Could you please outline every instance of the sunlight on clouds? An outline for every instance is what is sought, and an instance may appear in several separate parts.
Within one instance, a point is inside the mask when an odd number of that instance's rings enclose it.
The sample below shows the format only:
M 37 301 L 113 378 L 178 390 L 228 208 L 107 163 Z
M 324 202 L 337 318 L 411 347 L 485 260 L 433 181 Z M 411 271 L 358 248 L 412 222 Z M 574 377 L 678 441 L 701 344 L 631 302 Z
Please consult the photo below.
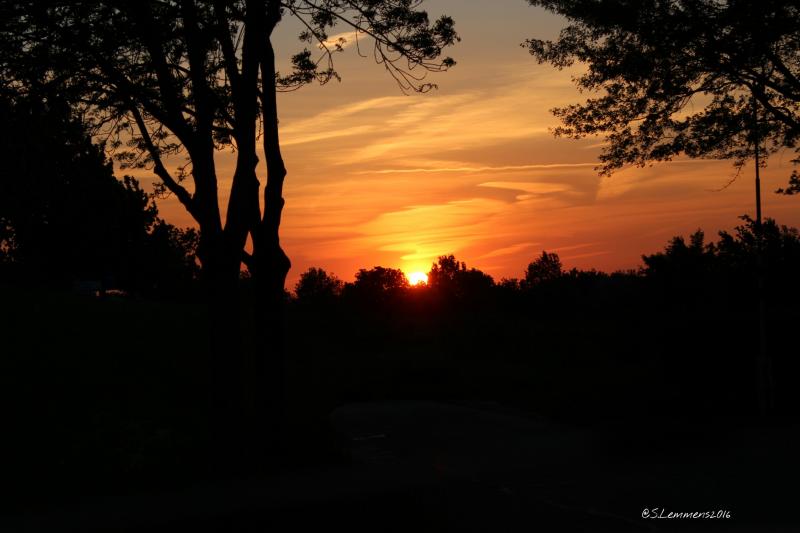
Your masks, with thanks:
M 318 47 L 321 49 L 327 48 L 333 51 L 337 46 L 343 49 L 355 46 L 360 41 L 364 39 L 366 34 L 362 32 L 360 32 L 353 30 L 355 31 L 343 32 L 330 36 L 322 43 L 318 43 Z
M 478 257 L 477 259 L 485 259 L 502 256 L 510 255 L 514 255 L 526 250 L 528 250 L 541 243 L 535 242 L 525 242 L 523 243 L 519 243 L 493 250 Z
M 611 251 L 607 250 L 593 252 L 571 255 L 564 255 L 561 257 L 562 261 L 574 261 L 578 259 L 582 259 L 595 258 L 599 256 L 603 256 L 612 253 Z
M 424 267 L 426 271 L 439 256 L 457 252 L 471 245 L 487 239 L 487 230 L 492 216 L 503 209 L 504 203 L 486 199 L 468 199 L 454 201 L 438 205 L 422 205 L 385 213 L 359 228 L 364 239 L 380 250 L 398 253 L 404 269 L 418 269 Z
M 540 195 L 572 191 L 572 187 L 566 184 L 560 183 L 514 182 L 499 181 L 497 182 L 488 182 L 477 184 L 481 187 L 486 187 L 506 189 L 531 193 L 531 195 Z
M 431 155 L 451 150 L 498 144 L 511 139 L 525 138 L 548 133 L 548 125 L 535 120 L 527 113 L 513 113 L 514 103 L 526 90 L 512 88 L 511 93 L 496 94 L 492 91 L 464 93 L 450 96 L 427 95 L 423 98 L 408 98 L 408 105 L 399 109 L 379 127 L 382 133 L 379 139 L 367 141 L 366 145 L 354 147 L 349 153 L 343 153 L 335 163 L 341 165 L 361 164 L 380 160 L 397 161 L 426 154 Z
M 318 141 L 328 140 L 337 138 L 364 134 L 375 130 L 374 126 L 366 125 L 359 125 L 357 126 L 338 128 L 332 127 L 326 130 L 304 132 L 297 134 L 288 134 L 281 144 L 285 147 L 291 146 L 297 144 L 310 143 Z
M 578 141 L 552 137 L 550 130 L 559 123 L 548 110 L 585 99 L 575 90 L 571 77 L 582 72 L 580 66 L 560 71 L 536 63 L 518 46 L 544 19 L 523 3 L 505 5 L 515 16 L 483 3 L 454 1 L 448 7 L 459 25 L 463 13 L 492 13 L 487 19 L 474 19 L 462 35 L 471 55 L 452 52 L 459 63 L 452 71 L 435 77 L 440 90 L 423 95 L 402 95 L 382 69 L 355 54 L 352 31 L 329 36 L 332 44 L 345 37 L 348 50 L 335 56 L 344 81 L 280 96 L 280 134 L 287 171 L 282 241 L 293 263 L 288 282 L 290 287 L 309 266 L 320 266 L 350 281 L 357 269 L 379 265 L 426 273 L 438 256 L 450 253 L 497 278 L 523 275 L 525 266 L 545 250 L 559 252 L 566 267 L 613 269 L 637 267 L 643 254 L 658 251 L 673 236 L 704 228 L 709 236 L 738 224 L 737 216 L 753 210 L 751 174 L 746 174 L 722 192 L 708 192 L 723 187 L 735 173 L 730 163 L 714 161 L 677 161 L 644 168 L 628 167 L 607 178 L 599 178 L 594 168 L 604 141 L 598 137 Z M 766 193 L 785 184 L 789 171 L 770 167 L 763 173 L 765 214 L 797 225 L 797 201 Z M 219 151 L 216 158 L 223 212 L 235 164 L 235 154 Z M 174 198 L 158 201 L 162 214 L 180 225 L 189 224 L 189 216 Z M 285 28 L 288 40 L 296 46 L 296 28 Z M 263 163 L 258 171 L 263 183 Z
M 482 166 L 478 167 L 470 166 L 456 166 L 452 167 L 442 166 L 436 166 L 425 168 L 407 168 L 385 169 L 357 172 L 361 174 L 385 174 L 408 173 L 429 173 L 452 172 L 477 173 L 496 171 L 512 171 L 535 170 L 565 168 L 570 168 L 595 167 L 598 163 L 557 163 L 555 164 L 539 164 L 517 165 Z
M 707 191 L 716 190 L 728 183 L 736 173 L 730 162 L 710 159 L 694 160 L 682 159 L 670 162 L 657 164 L 642 167 L 631 166 L 616 172 L 613 176 L 603 178 L 597 191 L 597 201 L 609 200 L 627 194 L 634 193 L 638 194 L 658 188 L 666 187 L 674 190 L 678 187 L 689 187 Z
M 407 99 L 401 96 L 380 97 L 340 106 L 303 119 L 281 123 L 281 143 L 284 147 L 338 137 L 344 137 L 368 133 L 375 130 L 379 126 L 375 123 L 357 124 L 357 120 L 366 121 L 369 117 L 369 113 L 374 113 L 404 105 Z

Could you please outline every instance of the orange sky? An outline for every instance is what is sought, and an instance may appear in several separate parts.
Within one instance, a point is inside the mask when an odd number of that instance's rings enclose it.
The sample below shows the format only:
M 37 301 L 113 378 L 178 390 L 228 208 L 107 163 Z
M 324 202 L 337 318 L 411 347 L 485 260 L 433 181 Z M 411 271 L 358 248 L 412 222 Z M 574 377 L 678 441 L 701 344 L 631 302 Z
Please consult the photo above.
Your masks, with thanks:
M 558 252 L 566 267 L 612 270 L 638 267 L 641 254 L 661 250 L 670 237 L 703 228 L 710 237 L 739 223 L 737 215 L 754 212 L 751 168 L 727 189 L 714 193 L 734 176 L 734 168 L 726 161 L 681 161 L 644 168 L 628 168 L 609 178 L 599 178 L 594 170 L 602 139 L 579 141 L 553 138 L 548 129 L 558 124 L 548 111 L 555 106 L 582 101 L 567 72 L 539 65 L 518 45 L 528 37 L 554 37 L 564 21 L 528 6 L 523 0 L 430 0 L 424 4 L 431 15 L 446 13 L 454 17 L 462 41 L 449 52 L 459 62 L 451 71 L 431 78 L 440 85 L 438 91 L 422 95 L 404 96 L 383 68 L 347 49 L 337 57 L 337 67 L 344 80 L 279 96 L 281 136 L 287 169 L 282 242 L 293 263 L 287 284 L 290 289 L 305 269 L 317 265 L 349 281 L 358 268 L 378 265 L 425 272 L 439 255 L 449 254 L 496 277 L 520 277 L 527 263 L 545 250 Z M 800 198 L 779 197 L 771 192 L 786 183 L 792 153 L 775 156 L 763 175 L 764 213 L 786 224 L 800 226 Z M 175 224 L 188 225 L 191 219 L 173 199 L 159 202 L 162 215 Z M 277 43 L 287 57 L 297 49 L 296 28 L 285 23 Z M 221 190 L 229 186 L 234 162 L 232 154 L 220 153 L 217 159 Z

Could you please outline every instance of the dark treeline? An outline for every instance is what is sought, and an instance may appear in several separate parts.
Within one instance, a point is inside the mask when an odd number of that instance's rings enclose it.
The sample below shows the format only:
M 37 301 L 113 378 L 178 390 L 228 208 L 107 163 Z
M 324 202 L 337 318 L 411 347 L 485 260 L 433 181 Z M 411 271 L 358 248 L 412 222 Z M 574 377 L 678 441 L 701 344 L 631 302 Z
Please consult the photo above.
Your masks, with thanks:
M 452 402 L 495 402 L 573 424 L 602 424 L 614 419 L 635 427 L 678 419 L 726 420 L 756 415 L 755 359 L 758 352 L 755 224 L 747 217 L 736 230 L 708 243 L 701 232 L 672 239 L 661 252 L 644 256 L 640 270 L 609 273 L 564 268 L 557 254 L 542 252 L 516 278 L 497 281 L 451 256 L 443 256 L 430 269 L 428 286 L 410 286 L 401 270 L 378 267 L 360 270 L 348 284 L 317 267 L 304 273 L 289 299 L 286 323 L 288 341 L 287 378 L 288 434 L 298 463 L 334 460 L 336 446 L 327 430 L 329 412 L 343 403 L 389 399 L 428 399 Z M 170 298 L 88 298 L 59 290 L 10 285 L 4 276 L 1 321 L 5 354 L 1 378 L 7 405 L 21 406 L 11 411 L 2 451 L 15 460 L 4 473 L 16 483 L 17 497 L 63 498 L 63 486 L 70 486 L 77 495 L 101 486 L 129 490 L 155 483 L 181 483 L 205 476 L 209 426 L 204 399 L 212 380 L 209 347 L 203 338 L 181 335 L 205 317 L 190 291 Z M 768 314 L 768 351 L 773 360 L 778 415 L 792 416 L 798 407 L 794 328 L 798 320 L 796 272 L 800 259 L 799 232 L 769 220 L 763 225 Z M 252 343 L 259 330 L 253 322 L 242 324 L 243 344 Z M 246 297 L 251 280 L 243 276 L 239 288 Z M 47 477 L 51 488 L 43 491 L 38 480 Z
M 343 364 L 348 370 L 328 369 L 346 382 L 359 375 L 375 374 L 332 401 L 411 396 L 498 398 L 553 416 L 588 418 L 636 417 L 645 413 L 682 417 L 753 414 L 756 407 L 755 359 L 758 352 L 756 250 L 755 222 L 745 216 L 733 233 L 721 232 L 716 242 L 707 242 L 702 231 L 672 239 L 662 252 L 643 256 L 643 266 L 636 270 L 608 274 L 594 270 L 564 269 L 557 254 L 544 252 L 529 264 L 521 278 L 497 281 L 451 256 L 443 256 L 431 268 L 428 285 L 410 286 L 401 271 L 379 267 L 357 272 L 353 282 L 346 283 L 316 267 L 302 274 L 291 301 L 291 337 L 298 351 L 320 354 L 322 368 Z M 792 326 L 798 320 L 796 270 L 800 262 L 800 239 L 797 231 L 769 220 L 763 225 L 769 350 L 775 369 L 779 413 L 792 413 L 798 400 L 792 383 L 798 369 L 794 356 Z M 350 368 L 350 358 L 360 362 Z
M 203 435 L 204 408 L 197 406 L 204 393 L 206 367 L 201 357 L 190 361 L 189 342 L 168 331 L 171 323 L 185 330 L 203 314 L 195 306 L 199 269 L 195 257 L 197 231 L 178 228 L 159 217 L 155 199 L 131 176 L 117 179 L 102 147 L 94 142 L 80 116 L 55 94 L 32 92 L 24 97 L 0 95 L 0 242 L 0 386 L 4 425 L 2 477 L 9 482 L 3 510 L 15 510 L 21 500 L 37 505 L 103 487 L 127 487 L 136 473 L 180 468 L 190 454 L 182 442 Z
M 4 282 L 63 289 L 73 287 L 82 290 L 121 290 L 128 293 L 155 297 L 189 295 L 200 270 L 195 259 L 198 237 L 196 230 L 177 228 L 160 218 L 153 195 L 147 194 L 133 177 L 116 178 L 102 146 L 95 144 L 78 116 L 56 95 L 32 94 L 25 97 L 0 98 L 0 155 L 4 162 L 0 179 L 0 277 Z
M 748 416 L 756 413 L 757 297 L 757 235 L 754 221 L 744 216 L 741 226 L 709 243 L 701 232 L 671 240 L 661 252 L 643 256 L 643 265 L 636 271 L 609 273 L 564 268 L 557 254 L 542 252 L 514 279 L 496 280 L 452 256 L 443 256 L 431 267 L 427 286 L 411 286 L 401 270 L 379 267 L 361 269 L 348 284 L 317 267 L 303 273 L 293 295 L 287 294 L 287 437 L 298 462 L 328 461 L 337 450 L 328 433 L 327 417 L 333 408 L 349 402 L 388 399 L 433 399 L 461 402 L 497 402 L 572 423 L 601 423 L 612 418 L 647 424 L 656 417 L 677 418 Z M 211 431 L 207 404 L 214 374 L 210 344 L 203 335 L 184 335 L 207 321 L 198 279 L 197 232 L 172 226 L 159 217 L 155 201 L 132 177 L 116 178 L 102 148 L 94 144 L 77 116 L 54 96 L 0 99 L 3 123 L 0 144 L 4 160 L 0 199 L 0 323 L 5 357 L 0 378 L 6 405 L 20 406 L 9 413 L 2 453 L 15 459 L 4 474 L 16 483 L 18 495 L 45 499 L 38 479 L 48 478 L 58 499 L 67 485 L 77 494 L 99 487 L 151 486 L 156 478 L 178 483 L 205 476 Z M 792 415 L 798 406 L 793 328 L 798 320 L 796 271 L 800 263 L 799 232 L 768 220 L 762 228 L 768 314 L 767 345 L 774 367 L 777 414 Z M 242 345 L 250 349 L 263 330 L 250 319 L 239 323 Z M 85 287 L 123 290 L 129 298 L 86 298 Z M 244 306 L 253 295 L 251 278 L 243 274 L 237 287 Z

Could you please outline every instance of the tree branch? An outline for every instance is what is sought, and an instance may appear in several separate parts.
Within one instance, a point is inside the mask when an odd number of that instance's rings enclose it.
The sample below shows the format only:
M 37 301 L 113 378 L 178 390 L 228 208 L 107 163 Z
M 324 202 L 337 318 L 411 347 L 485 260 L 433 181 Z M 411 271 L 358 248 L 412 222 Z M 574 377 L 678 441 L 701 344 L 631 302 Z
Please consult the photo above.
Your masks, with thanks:
M 210 88 L 206 79 L 206 47 L 203 41 L 197 19 L 196 7 L 193 0 L 182 0 L 181 5 L 181 10 L 183 14 L 183 23 L 189 66 L 189 76 L 191 81 L 192 93 L 196 111 L 195 115 L 196 119 L 198 138 L 200 142 L 210 137 L 214 116 L 213 103 L 216 99 L 210 97 Z
M 199 222 L 197 210 L 193 199 L 186 189 L 179 184 L 170 174 L 163 165 L 158 148 L 154 143 L 152 139 L 142 116 L 135 104 L 130 103 L 129 110 L 136 123 L 145 145 L 153 160 L 154 164 L 154 172 L 163 182 L 166 187 L 173 193 L 186 208 L 189 213 Z
M 133 20 L 142 27 L 143 41 L 153 63 L 159 88 L 163 98 L 170 124 L 170 129 L 180 137 L 188 148 L 191 144 L 186 142 L 193 138 L 192 129 L 182 115 L 179 101 L 176 91 L 177 84 L 175 78 L 170 74 L 168 66 L 163 56 L 163 43 L 158 42 L 157 31 L 152 22 L 154 18 L 147 2 L 129 6 L 128 10 Z

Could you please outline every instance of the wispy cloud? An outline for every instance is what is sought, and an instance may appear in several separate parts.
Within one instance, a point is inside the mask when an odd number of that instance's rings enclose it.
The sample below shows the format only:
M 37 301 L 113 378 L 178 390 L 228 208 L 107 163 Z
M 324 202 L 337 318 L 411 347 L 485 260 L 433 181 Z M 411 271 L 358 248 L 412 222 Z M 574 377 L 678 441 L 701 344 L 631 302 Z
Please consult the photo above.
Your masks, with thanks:
M 405 97 L 379 97 L 340 106 L 317 114 L 311 117 L 281 124 L 281 145 L 288 146 L 341 137 L 346 137 L 366 134 L 375 130 L 377 125 L 361 115 L 370 112 L 377 112 L 405 105 L 407 101 Z
M 570 255 L 560 258 L 567 261 L 573 261 L 579 259 L 593 258 L 596 257 L 610 254 L 612 252 L 608 250 L 602 250 L 604 251 L 590 252 L 580 254 Z
M 634 167 L 628 167 L 619 171 L 610 177 L 602 178 L 597 193 L 597 201 L 604 201 L 611 200 L 631 193 L 652 195 L 655 189 L 668 188 L 667 194 L 675 195 L 679 189 L 687 187 L 694 188 L 696 184 L 707 182 L 717 174 L 720 186 L 728 182 L 730 178 L 734 173 L 729 162 L 713 159 L 679 159 L 672 162 L 649 166 L 644 168 Z M 661 195 L 657 194 L 652 198 L 657 198 Z
M 290 133 L 282 143 L 284 147 L 293 145 L 313 142 L 363 134 L 374 131 L 374 127 L 367 125 L 360 125 L 351 127 L 326 129 L 319 131 L 311 131 L 303 132 L 303 134 L 294 136 Z
M 565 192 L 572 190 L 572 187 L 567 184 L 561 183 L 522 182 L 516 181 L 512 182 L 504 181 L 489 182 L 477 184 L 478 186 L 522 191 L 537 195 Z
M 477 259 L 485 259 L 502 256 L 514 255 L 540 244 L 537 242 L 526 242 L 522 243 L 519 243 L 496 249 L 479 256 Z
M 380 137 L 367 140 L 366 145 L 358 145 L 337 160 L 335 164 L 346 165 L 370 163 L 378 160 L 397 162 L 404 159 L 422 156 L 435 157 L 446 151 L 495 145 L 512 140 L 547 134 L 548 124 L 542 122 L 542 118 L 522 113 L 509 113 L 515 94 L 496 95 L 483 89 L 451 95 L 429 95 L 408 98 L 409 105 L 399 108 L 396 113 L 377 128 L 383 133 Z M 548 122 L 552 122 L 552 118 L 544 117 Z
M 501 165 L 495 166 L 473 166 L 421 168 L 397 168 L 362 171 L 355 172 L 358 174 L 409 174 L 432 173 L 451 173 L 455 172 L 468 173 L 474 173 L 506 171 L 542 170 L 551 169 L 595 167 L 598 163 L 554 163 L 550 164 Z

